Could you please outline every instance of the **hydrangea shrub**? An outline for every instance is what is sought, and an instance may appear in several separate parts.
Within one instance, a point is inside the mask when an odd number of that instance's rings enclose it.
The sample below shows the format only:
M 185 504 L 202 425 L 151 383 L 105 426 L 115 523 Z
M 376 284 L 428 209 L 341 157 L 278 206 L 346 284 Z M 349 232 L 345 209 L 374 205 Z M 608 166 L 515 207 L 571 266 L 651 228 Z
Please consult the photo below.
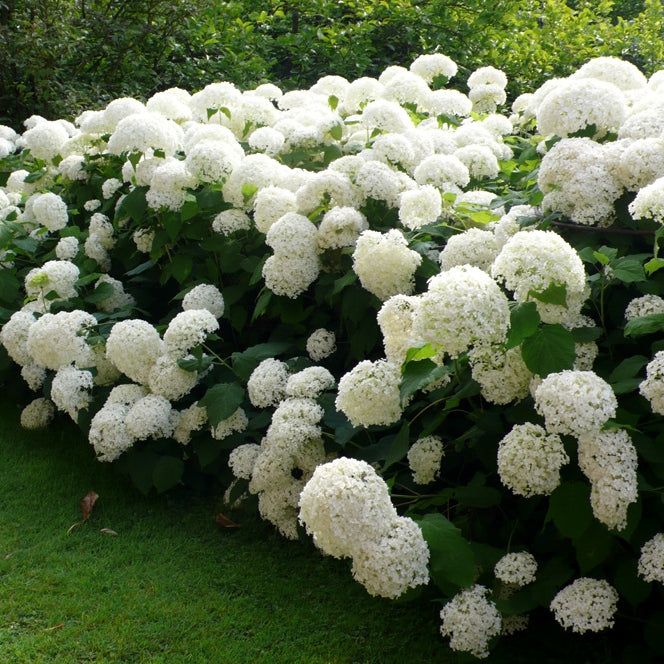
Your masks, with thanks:
M 29 117 L 23 135 L 1 128 L 11 148 L 0 164 L 0 312 L 5 381 L 25 402 L 20 424 L 31 429 L 46 426 L 57 416 L 77 421 L 101 461 L 116 463 L 145 492 L 213 479 L 223 485 L 228 504 L 247 501 L 286 538 L 310 536 L 322 553 L 349 560 L 353 576 L 374 596 L 432 599 L 440 604 L 441 630 L 452 648 L 486 658 L 496 640 L 548 620 L 573 632 L 628 629 L 629 620 L 662 622 L 663 440 L 664 260 L 660 255 L 664 199 L 660 72 L 647 79 L 635 66 L 612 57 L 595 58 L 566 79 L 553 79 L 505 107 L 507 77 L 495 67 L 481 67 L 467 79 L 468 95 L 445 87 L 458 70 L 449 58 L 435 56 L 388 68 L 376 79 L 324 76 L 311 89 L 283 92 L 273 83 L 242 91 L 230 82 L 215 82 L 196 92 L 167 89 L 146 102 L 124 97 L 69 121 Z M 664 648 L 657 628 L 637 633 L 657 653 Z

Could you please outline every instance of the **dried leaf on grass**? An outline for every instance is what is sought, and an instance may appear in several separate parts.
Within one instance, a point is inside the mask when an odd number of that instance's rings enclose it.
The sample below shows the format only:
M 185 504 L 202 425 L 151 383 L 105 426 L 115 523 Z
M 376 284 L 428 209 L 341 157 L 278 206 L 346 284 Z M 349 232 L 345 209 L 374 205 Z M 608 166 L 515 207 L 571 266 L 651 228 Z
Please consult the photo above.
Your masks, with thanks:
M 240 525 L 236 523 L 229 519 L 221 513 L 217 513 L 215 516 L 215 522 L 221 526 L 227 528 L 236 528 Z
M 118 533 L 115 531 L 111 529 L 107 528 L 103 528 L 99 530 L 101 533 L 110 535 L 114 536 L 118 536 Z
M 81 500 L 82 516 L 82 520 L 71 525 L 66 534 L 68 534 L 76 527 L 86 522 L 89 518 L 92 512 L 92 510 L 99 496 L 97 493 L 91 490 Z

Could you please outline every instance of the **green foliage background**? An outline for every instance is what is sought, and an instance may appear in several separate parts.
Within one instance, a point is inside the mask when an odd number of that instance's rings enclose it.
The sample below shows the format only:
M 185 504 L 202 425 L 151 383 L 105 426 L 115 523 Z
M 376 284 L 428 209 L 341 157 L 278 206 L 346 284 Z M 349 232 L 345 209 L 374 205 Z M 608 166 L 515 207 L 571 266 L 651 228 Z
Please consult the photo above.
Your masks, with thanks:
M 664 64 L 664 43 L 662 36 L 662 4 L 658 0 L 589 2 L 584 0 L 464 0 L 460 2 L 409 0 L 260 0 L 216 0 L 6 0 L 0 3 L 0 42 L 10 46 L 0 50 L 0 123 L 19 129 L 23 119 L 36 112 L 50 119 L 65 117 L 85 108 L 98 107 L 119 96 L 146 98 L 159 90 L 179 86 L 194 91 L 215 80 L 227 80 L 247 88 L 266 81 L 279 81 L 284 89 L 307 88 L 325 73 L 348 77 L 375 76 L 391 64 L 408 64 L 422 52 L 442 52 L 468 69 L 460 72 L 459 81 L 477 66 L 495 65 L 507 73 L 511 95 L 536 89 L 547 77 L 567 75 L 591 57 L 611 54 L 632 61 L 648 75 Z

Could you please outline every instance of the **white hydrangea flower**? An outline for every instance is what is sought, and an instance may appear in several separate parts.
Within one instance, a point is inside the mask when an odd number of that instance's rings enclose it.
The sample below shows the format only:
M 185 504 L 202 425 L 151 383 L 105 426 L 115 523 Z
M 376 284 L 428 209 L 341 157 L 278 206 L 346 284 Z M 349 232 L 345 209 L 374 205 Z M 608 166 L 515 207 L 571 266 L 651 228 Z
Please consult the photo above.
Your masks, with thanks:
M 496 577 L 506 584 L 521 587 L 533 582 L 535 579 L 538 566 L 535 557 L 531 554 L 527 552 L 506 553 L 494 566 L 494 573 Z
M 28 339 L 29 329 L 37 320 L 31 311 L 19 310 L 12 314 L 9 320 L 4 324 L 0 333 L 0 341 L 13 361 L 22 366 L 28 365 L 34 362 L 31 354 L 27 347 Z
M 56 407 L 60 410 L 68 413 L 72 420 L 77 421 L 79 411 L 86 409 L 91 399 L 90 391 L 93 387 L 93 378 L 90 372 L 77 369 L 69 364 L 58 369 L 53 379 L 51 387 L 51 398 Z
M 429 281 L 428 290 L 421 297 L 413 316 L 413 330 L 416 337 L 439 347 L 440 351 L 456 357 L 478 342 L 489 343 L 502 343 L 506 337 L 510 320 L 508 300 L 497 284 L 485 272 L 474 266 L 463 265 L 454 267 L 433 277 Z
M 377 314 L 377 321 L 382 333 L 386 359 L 394 364 L 401 366 L 405 360 L 408 349 L 415 346 L 420 342 L 413 333 L 413 315 L 419 301 L 419 297 L 402 295 L 398 294 L 387 299 Z
M 146 110 L 158 113 L 169 119 L 179 122 L 185 122 L 192 119 L 193 114 L 189 106 L 191 97 L 190 93 L 185 90 L 178 88 L 169 88 L 169 89 L 155 93 L 146 101 Z
M 369 464 L 363 461 L 343 457 L 317 467 L 301 493 L 299 501 L 299 518 L 319 549 L 335 558 L 352 557 L 358 552 L 364 541 L 379 541 L 398 516 L 389 496 L 388 488 L 384 481 Z
M 217 214 L 213 220 L 212 227 L 213 231 L 221 234 L 227 236 L 238 231 L 251 229 L 251 219 L 241 210 L 232 208 L 227 210 L 224 210 Z
M 423 105 L 421 109 L 433 116 L 445 115 L 449 116 L 468 117 L 472 110 L 472 101 L 460 91 L 449 89 L 433 90 Z
M 42 225 L 52 232 L 63 229 L 67 225 L 68 219 L 67 204 L 60 196 L 52 192 L 48 192 L 41 194 L 35 194 L 31 199 L 31 209 L 36 222 Z
M 173 155 L 181 144 L 183 139 L 182 131 L 177 124 L 161 115 L 153 112 L 139 112 L 123 117 L 117 124 L 108 142 L 108 152 L 118 155 L 122 153 L 135 151 L 144 153 L 150 150 L 161 150 L 168 156 Z
M 206 408 L 199 406 L 197 401 L 185 409 L 179 412 L 176 417 L 175 425 L 172 436 L 179 444 L 186 445 L 191 440 L 192 432 L 200 430 L 206 425 L 208 421 Z
M 416 168 L 414 172 L 414 179 L 420 186 L 425 185 L 431 185 L 443 191 L 455 191 L 454 187 L 465 187 L 470 181 L 470 173 L 467 167 L 457 156 L 450 154 L 435 154 L 422 160 Z
M 21 377 L 24 379 L 28 386 L 33 391 L 38 391 L 43 385 L 46 378 L 46 368 L 34 363 L 25 364 L 21 369 Z
M 413 520 L 407 517 L 397 517 L 378 542 L 367 542 L 353 557 L 352 573 L 354 578 L 366 588 L 370 595 L 395 599 L 411 588 L 427 584 L 429 580 L 428 568 L 429 550 L 420 528 Z
M 289 376 L 286 385 L 286 397 L 303 397 L 315 399 L 325 391 L 333 388 L 336 384 L 334 377 L 326 368 L 318 366 L 309 367 Z
M 351 81 L 345 92 L 341 106 L 341 110 L 347 114 L 352 114 L 358 112 L 362 106 L 366 106 L 369 102 L 377 100 L 381 97 L 384 86 L 377 79 L 369 77 L 361 77 Z
M 633 200 L 628 207 L 629 212 L 634 220 L 646 219 L 650 219 L 659 223 L 664 223 L 664 177 L 660 177 L 650 184 L 640 189 Z
M 596 632 L 613 626 L 619 596 L 617 592 L 607 581 L 585 577 L 581 577 L 559 591 L 550 604 L 550 608 L 557 622 L 561 624 L 565 629 L 571 628 L 574 632 L 581 633 L 588 631 Z
M 285 143 L 285 138 L 283 134 L 271 127 L 260 127 L 251 132 L 247 140 L 249 146 L 255 150 L 263 152 L 270 156 L 275 156 L 281 152 Z
M 497 458 L 499 475 L 503 484 L 517 495 L 528 497 L 535 495 L 549 495 L 560 483 L 560 468 L 569 462 L 569 458 L 558 435 L 554 433 L 548 433 L 540 426 L 529 422 L 519 425 L 514 425 L 510 432 L 500 441 Z
M 273 358 L 267 358 L 261 362 L 253 371 L 248 380 L 247 389 L 250 402 L 257 408 L 264 408 L 278 404 L 286 395 L 286 386 L 288 378 L 288 367 L 285 362 L 280 361 Z
M 575 79 L 591 78 L 607 82 L 613 84 L 622 90 L 641 90 L 647 86 L 648 82 L 643 73 L 632 63 L 616 57 L 608 56 L 602 56 L 591 59 L 583 64 L 580 68 L 575 71 L 570 78 Z
M 439 260 L 442 272 L 456 266 L 465 265 L 472 265 L 488 272 L 500 250 L 498 241 L 491 231 L 472 227 L 463 232 L 450 237 L 439 255 Z
M 259 190 L 256 194 L 254 201 L 254 222 L 258 230 L 263 233 L 267 233 L 272 225 L 282 217 L 287 214 L 297 212 L 297 201 L 295 193 L 283 187 L 273 186 L 268 186 Z
M 150 370 L 148 381 L 148 385 L 151 391 L 155 394 L 163 396 L 171 401 L 175 401 L 181 398 L 190 392 L 196 386 L 198 379 L 197 371 L 188 371 L 183 369 L 178 366 L 177 359 L 169 355 L 164 355 L 157 358 Z
M 628 109 L 625 97 L 622 91 L 612 83 L 592 78 L 570 78 L 562 82 L 545 97 L 537 109 L 537 127 L 542 134 L 566 137 L 593 125 L 595 129 L 595 138 L 601 137 L 610 132 L 617 132 L 628 115 Z
M 476 85 L 470 89 L 468 96 L 473 105 L 473 111 L 480 114 L 488 114 L 495 113 L 497 107 L 504 104 L 507 98 L 506 90 L 501 85 L 494 83 Z
M 165 397 L 153 394 L 149 394 L 134 403 L 126 413 L 125 424 L 127 432 L 137 440 L 165 438 L 171 437 L 174 428 L 171 416 L 172 407 L 170 402 Z
M 96 413 L 91 422 L 88 439 L 95 451 L 98 460 L 104 462 L 111 462 L 120 457 L 123 452 L 132 447 L 136 439 L 127 429 L 125 422 L 130 406 L 120 402 L 113 402 L 108 399 L 104 406 Z
M 56 256 L 59 260 L 70 261 L 78 255 L 79 247 L 79 242 L 77 238 L 72 236 L 60 238 L 55 249 Z
M 591 504 L 595 518 L 611 529 L 622 530 L 627 526 L 627 512 L 629 505 L 636 502 L 638 498 L 637 473 L 637 454 L 628 432 L 621 429 L 588 433 L 580 436 L 578 440 L 578 459 L 580 468 L 592 483 Z
M 453 597 L 443 608 L 440 613 L 442 624 L 440 629 L 442 636 L 450 636 L 450 648 L 457 651 L 468 652 L 478 658 L 485 658 L 489 656 L 488 644 L 489 640 L 501 632 L 501 617 L 494 603 L 487 598 L 489 591 L 486 587 L 477 584 L 468 589 L 463 590 Z
M 638 574 L 645 582 L 658 582 L 664 584 L 664 533 L 657 533 L 642 546 L 638 563 Z
M 470 89 L 483 85 L 496 85 L 502 88 L 505 88 L 507 84 L 507 77 L 502 71 L 492 66 L 485 66 L 477 69 L 471 73 L 467 81 L 467 84 Z
M 413 474 L 413 481 L 418 484 L 428 484 L 434 481 L 438 477 L 441 467 L 441 461 L 444 454 L 444 445 L 439 436 L 430 435 L 418 439 L 409 449 L 407 455 L 409 466 Z
M 223 186 L 222 192 L 225 200 L 237 208 L 249 211 L 253 208 L 255 194 L 246 198 L 243 192 L 244 185 L 252 185 L 257 191 L 269 186 L 280 186 L 285 178 L 284 165 L 267 155 L 260 153 L 246 155 L 228 177 Z
M 234 433 L 243 431 L 247 428 L 249 421 L 244 409 L 238 407 L 231 416 L 221 421 L 214 427 L 212 427 L 211 432 L 212 437 L 216 440 L 221 440 Z M 245 478 L 250 480 L 250 476 Z M 237 478 L 241 476 L 236 474 Z
M 551 433 L 570 434 L 578 437 L 586 433 L 597 432 L 611 418 L 615 417 L 617 406 L 617 400 L 610 385 L 592 371 L 565 370 L 561 372 L 549 374 L 540 384 L 535 391 L 535 407 L 538 413 L 544 417 L 547 430 Z
M 21 135 L 21 142 L 25 147 L 29 149 L 32 156 L 46 161 L 50 161 L 55 157 L 59 155 L 63 146 L 70 137 L 65 127 L 59 121 L 49 121 L 43 120 L 30 128 Z
M 520 231 L 511 237 L 503 247 L 491 266 L 491 275 L 497 280 L 504 283 L 506 288 L 514 292 L 515 299 L 519 302 L 533 300 L 536 304 L 539 315 L 545 323 L 562 323 L 577 316 L 587 296 L 586 275 L 583 264 L 575 249 L 553 231 Z M 566 306 L 539 301 L 530 292 L 542 292 L 552 285 L 565 286 Z
M 45 398 L 41 397 L 33 400 L 22 410 L 20 418 L 20 423 L 23 428 L 28 429 L 38 429 L 46 427 L 53 420 L 55 413 L 55 409 L 53 403 Z
M 454 154 L 468 169 L 470 176 L 476 180 L 487 178 L 495 178 L 498 174 L 500 170 L 498 161 L 493 151 L 487 145 L 466 145 L 455 150 Z
M 369 230 L 363 232 L 358 239 L 353 256 L 353 268 L 358 276 L 363 287 L 383 301 L 396 294 L 411 294 L 414 287 L 414 274 L 422 259 L 419 253 L 408 248 L 407 240 L 399 230 L 393 229 L 384 234 Z
M 25 289 L 28 297 L 36 298 L 39 304 L 47 311 L 53 302 L 71 298 L 77 296 L 76 283 L 80 274 L 79 269 L 76 265 L 68 261 L 56 260 L 46 261 L 40 268 L 32 268 L 25 277 Z M 53 290 L 58 296 L 53 300 L 48 300 L 43 297 Z
M 258 457 L 261 453 L 261 446 L 254 443 L 249 443 L 238 446 L 231 451 L 228 462 L 230 468 L 236 478 L 244 479 L 248 480 L 251 479 L 253 468 Z
M 336 338 L 334 332 L 322 328 L 318 328 L 307 338 L 306 345 L 306 352 L 313 361 L 317 362 L 328 357 L 336 351 Z
M 102 275 L 95 284 L 95 288 L 102 284 L 109 284 L 113 290 L 112 294 L 96 303 L 97 308 L 102 311 L 109 313 L 125 307 L 132 307 L 135 303 L 135 299 L 129 294 L 125 292 L 122 282 L 107 275 Z
M 367 103 L 363 110 L 361 118 L 363 124 L 370 130 L 377 128 L 382 131 L 400 133 L 413 129 L 413 123 L 405 109 L 400 106 L 397 102 L 384 99 L 375 99 Z M 381 85 L 380 91 L 381 95 L 385 87 Z
M 336 408 L 344 413 L 354 426 L 388 425 L 398 421 L 402 413 L 402 406 L 400 394 L 401 373 L 400 367 L 385 360 L 372 361 L 364 359 L 340 379 L 335 404 Z
M 56 371 L 61 367 L 74 363 L 79 367 L 85 368 L 94 365 L 93 351 L 86 341 L 89 331 L 97 325 L 96 319 L 90 314 L 81 310 L 75 310 L 70 312 L 63 311 L 56 314 L 44 314 L 29 327 L 27 339 L 27 351 L 37 364 Z
M 200 284 L 191 289 L 184 297 L 182 304 L 183 310 L 196 309 L 204 309 L 208 311 L 218 319 L 224 314 L 224 302 L 222 294 L 217 287 L 211 284 Z
M 435 222 L 440 216 L 442 212 L 442 201 L 440 193 L 438 189 L 431 185 L 424 185 L 415 189 L 406 191 L 401 194 L 399 200 L 399 220 L 407 229 L 414 230 L 424 225 Z
M 195 187 L 196 179 L 189 171 L 186 163 L 175 158 L 169 157 L 154 169 L 150 182 L 150 187 L 146 194 L 146 200 L 149 207 L 154 210 L 158 210 L 162 208 L 167 208 L 172 211 L 178 211 L 184 204 L 186 197 L 187 189 Z
M 660 414 L 664 414 L 664 351 L 658 351 L 653 357 L 646 367 L 646 379 L 641 382 L 639 386 L 639 391 L 641 395 L 649 401 L 653 413 Z
M 151 251 L 153 242 L 155 235 L 155 230 L 146 228 L 144 229 L 139 229 L 134 232 L 132 238 L 139 252 L 144 253 L 148 253 Z
M 174 316 L 163 335 L 164 346 L 166 353 L 176 358 L 182 358 L 193 348 L 203 343 L 208 335 L 220 328 L 216 316 L 207 309 L 188 309 Z
M 109 178 L 103 182 L 102 187 L 102 195 L 105 200 L 111 199 L 123 185 L 123 182 L 117 178 Z
M 73 181 L 85 181 L 88 179 L 88 175 L 84 169 L 85 157 L 79 154 L 71 154 L 64 158 L 58 165 L 58 171 L 65 179 Z
M 469 351 L 469 357 L 473 379 L 481 385 L 482 395 L 488 402 L 504 405 L 516 400 L 524 399 L 528 396 L 530 381 L 533 375 L 523 361 L 520 347 L 511 348 L 505 351 L 498 347 L 487 344 L 479 344 Z
M 645 294 L 645 295 L 634 298 L 629 302 L 625 309 L 624 316 L 626 321 L 645 316 L 664 313 L 664 298 L 654 294 Z
M 622 185 L 630 191 L 637 191 L 650 184 L 659 178 L 664 177 L 664 142 L 658 137 L 650 137 L 636 140 L 626 147 L 620 156 L 617 166 L 617 174 Z
M 219 183 L 235 169 L 244 157 L 244 152 L 237 141 L 204 139 L 195 143 L 188 152 L 185 159 L 186 166 L 190 173 L 202 183 Z
M 154 363 L 164 353 L 164 344 L 157 331 L 150 323 L 137 319 L 129 319 L 114 324 L 106 343 L 107 357 L 121 372 L 137 383 L 148 385 L 150 372 Z
M 365 215 L 355 208 L 347 206 L 343 207 L 335 206 L 325 213 L 318 228 L 317 241 L 319 249 L 338 249 L 350 246 L 355 246 L 358 238 L 362 232 L 368 229 L 369 225 Z
M 440 53 L 434 53 L 430 54 L 423 54 L 417 57 L 410 65 L 409 70 L 418 75 L 428 83 L 432 83 L 435 77 L 443 76 L 448 79 L 452 78 L 458 72 L 458 66 L 452 59 L 445 55 Z

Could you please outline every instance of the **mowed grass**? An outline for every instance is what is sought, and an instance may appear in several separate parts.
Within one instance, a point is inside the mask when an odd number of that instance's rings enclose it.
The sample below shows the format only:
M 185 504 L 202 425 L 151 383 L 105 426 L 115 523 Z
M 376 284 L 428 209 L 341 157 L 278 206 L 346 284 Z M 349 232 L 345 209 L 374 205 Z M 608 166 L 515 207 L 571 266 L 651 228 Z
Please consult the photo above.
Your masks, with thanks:
M 432 605 L 429 613 L 414 604 L 398 604 L 371 596 L 351 578 L 348 562 L 321 556 L 309 542 L 289 542 L 280 537 L 270 525 L 246 514 L 236 529 L 223 528 L 214 522 L 217 499 L 181 493 L 144 497 L 110 466 L 99 463 L 75 426 L 65 423 L 40 432 L 24 431 L 18 423 L 20 409 L 6 402 L 0 405 L 0 663 L 126 662 L 137 663 L 253 663 L 447 662 L 456 660 L 438 634 L 438 606 Z M 66 533 L 81 517 L 80 501 L 91 489 L 100 495 L 87 522 Z M 115 531 L 117 536 L 100 532 L 103 528 Z

